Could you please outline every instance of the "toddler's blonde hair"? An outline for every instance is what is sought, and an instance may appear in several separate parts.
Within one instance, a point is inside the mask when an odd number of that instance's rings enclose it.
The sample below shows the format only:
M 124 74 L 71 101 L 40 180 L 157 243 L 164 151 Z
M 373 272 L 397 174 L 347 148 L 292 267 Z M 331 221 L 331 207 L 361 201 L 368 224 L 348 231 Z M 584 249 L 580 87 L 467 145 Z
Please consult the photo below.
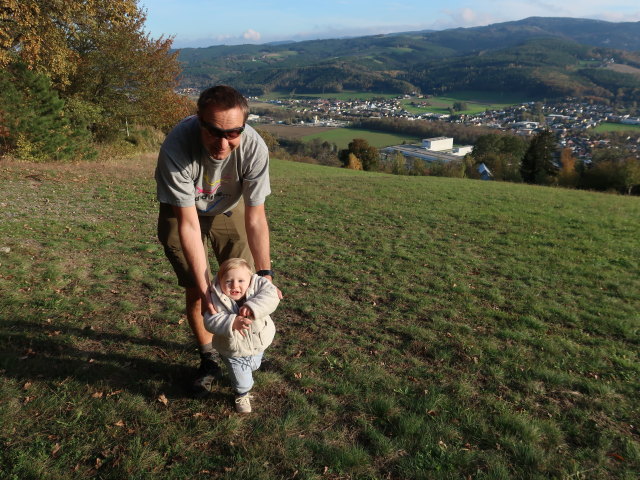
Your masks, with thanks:
M 221 281 L 227 273 L 231 270 L 241 268 L 243 267 L 248 269 L 252 274 L 254 273 L 251 267 L 247 261 L 242 258 L 230 258 L 222 263 L 218 271 L 217 276 L 218 281 Z

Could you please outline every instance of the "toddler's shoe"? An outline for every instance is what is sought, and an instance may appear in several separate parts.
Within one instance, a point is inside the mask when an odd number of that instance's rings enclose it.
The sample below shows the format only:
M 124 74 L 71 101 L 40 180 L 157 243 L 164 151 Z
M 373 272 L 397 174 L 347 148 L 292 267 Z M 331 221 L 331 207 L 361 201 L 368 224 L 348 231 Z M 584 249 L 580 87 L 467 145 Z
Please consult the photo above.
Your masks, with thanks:
M 236 412 L 244 414 L 252 412 L 250 400 L 254 397 L 248 393 L 244 394 L 236 396 L 235 400 Z

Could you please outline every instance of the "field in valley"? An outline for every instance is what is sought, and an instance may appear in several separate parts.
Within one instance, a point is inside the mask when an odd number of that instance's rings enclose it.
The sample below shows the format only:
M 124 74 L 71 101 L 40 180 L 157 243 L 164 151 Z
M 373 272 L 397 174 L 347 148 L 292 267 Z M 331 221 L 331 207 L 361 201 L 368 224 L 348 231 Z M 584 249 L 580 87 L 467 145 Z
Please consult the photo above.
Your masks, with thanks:
M 640 133 L 640 125 L 627 125 L 618 123 L 614 123 L 604 122 L 593 129 L 593 131 L 597 133 L 618 132 L 629 132 L 629 134 L 636 134 L 636 135 Z
M 371 145 L 377 148 L 381 148 L 392 145 L 398 145 L 403 143 L 420 143 L 421 139 L 414 137 L 361 129 L 303 126 L 293 126 L 269 124 L 261 124 L 256 127 L 265 130 L 277 136 L 296 139 L 304 141 L 309 141 L 315 138 L 331 143 L 335 143 L 339 149 L 346 149 L 351 141 L 356 138 L 363 138 Z

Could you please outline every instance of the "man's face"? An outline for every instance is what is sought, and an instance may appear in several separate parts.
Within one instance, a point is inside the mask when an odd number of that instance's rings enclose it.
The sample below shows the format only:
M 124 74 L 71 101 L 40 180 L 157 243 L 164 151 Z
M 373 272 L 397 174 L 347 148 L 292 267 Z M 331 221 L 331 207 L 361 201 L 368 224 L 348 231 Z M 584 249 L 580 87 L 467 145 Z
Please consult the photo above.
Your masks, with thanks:
M 240 267 L 228 271 L 220 281 L 220 287 L 223 293 L 235 301 L 242 299 L 244 297 L 250 283 L 252 275 L 251 271 L 244 267 Z
M 240 129 L 244 127 L 244 118 L 243 111 L 239 107 L 228 110 L 223 110 L 215 109 L 215 106 L 209 106 L 206 110 L 198 115 L 201 121 L 201 137 L 204 145 L 211 157 L 215 159 L 222 160 L 229 156 L 232 151 L 240 145 L 242 135 L 240 134 L 235 138 L 227 138 L 238 134 L 233 132 L 234 129 Z M 224 134 L 218 130 L 232 131 L 230 133 Z M 202 126 L 203 122 L 211 127 Z

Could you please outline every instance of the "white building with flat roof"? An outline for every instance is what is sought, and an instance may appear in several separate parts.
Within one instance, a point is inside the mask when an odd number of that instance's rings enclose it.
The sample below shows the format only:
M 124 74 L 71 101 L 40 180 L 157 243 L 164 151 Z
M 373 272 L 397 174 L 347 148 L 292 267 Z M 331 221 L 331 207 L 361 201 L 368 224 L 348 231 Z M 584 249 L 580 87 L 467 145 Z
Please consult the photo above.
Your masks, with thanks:
M 445 151 L 453 149 L 453 138 L 449 137 L 433 137 L 435 138 L 423 139 L 422 142 L 422 146 L 428 150 L 433 151 Z
M 381 150 L 383 157 L 388 157 L 397 153 L 400 153 L 408 159 L 412 158 L 416 158 L 424 160 L 428 162 L 448 162 L 454 160 L 458 160 L 465 155 L 472 152 L 474 146 L 461 146 L 453 148 L 453 138 L 449 137 L 433 137 L 435 138 L 423 139 L 421 145 L 400 145 L 387 147 Z
M 468 153 L 472 153 L 473 149 L 473 146 L 469 145 L 465 146 L 462 146 L 453 148 L 451 152 L 453 155 L 460 156 L 464 156 Z

